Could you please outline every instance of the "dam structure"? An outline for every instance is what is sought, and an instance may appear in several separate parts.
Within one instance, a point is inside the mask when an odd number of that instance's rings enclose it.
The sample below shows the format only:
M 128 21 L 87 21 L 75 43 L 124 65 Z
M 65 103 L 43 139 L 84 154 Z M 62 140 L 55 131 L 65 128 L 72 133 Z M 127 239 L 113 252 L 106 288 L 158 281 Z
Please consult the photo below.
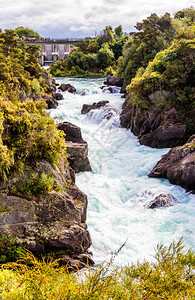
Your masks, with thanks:
M 41 55 L 39 58 L 39 62 L 41 66 L 48 66 L 59 59 L 63 59 L 67 57 L 75 48 L 78 42 L 79 42 L 83 39 L 79 38 L 65 38 L 67 39 L 59 38 L 51 38 L 53 39 L 47 38 L 43 38 L 39 39 L 33 38 L 25 38 L 27 39 L 23 40 L 27 45 L 32 46 L 41 46 Z M 90 42 L 89 41 L 94 38 L 88 38 L 90 39 L 85 39 L 86 42 Z

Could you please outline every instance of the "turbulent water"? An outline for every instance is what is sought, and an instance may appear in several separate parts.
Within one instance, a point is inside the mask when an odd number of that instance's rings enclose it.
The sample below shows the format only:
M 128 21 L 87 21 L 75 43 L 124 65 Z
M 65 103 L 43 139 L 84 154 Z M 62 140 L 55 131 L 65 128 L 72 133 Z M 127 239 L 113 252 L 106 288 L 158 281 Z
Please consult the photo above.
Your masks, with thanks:
M 52 117 L 56 117 L 56 122 L 69 121 L 81 127 L 83 137 L 89 144 L 89 158 L 93 172 L 79 173 L 76 177 L 76 184 L 88 197 L 88 211 L 87 220 L 88 228 L 92 237 L 93 244 L 91 248 L 96 263 L 102 262 L 113 252 L 119 249 L 128 237 L 125 245 L 115 260 L 116 264 L 124 264 L 139 260 L 148 259 L 152 260 L 156 246 L 160 241 L 167 245 L 174 240 L 177 240 L 183 236 L 186 247 L 195 247 L 195 196 L 187 193 L 181 187 L 172 185 L 165 179 L 148 178 L 148 174 L 163 154 L 167 153 L 169 149 L 154 149 L 140 145 L 135 136 L 128 130 L 119 127 L 119 116 L 124 99 L 120 99 L 120 93 L 111 94 L 100 89 L 103 78 L 59 78 L 57 83 L 72 83 L 77 89 L 77 94 L 63 93 L 65 99 L 60 101 L 57 109 L 50 111 Z M 160 193 L 169 193 L 178 200 L 175 206 L 150 210 L 144 207 Z M 82 104 L 91 104 L 102 100 L 108 100 L 109 104 L 105 107 L 98 110 L 94 110 L 85 115 L 81 115 Z M 79 94 L 83 89 L 87 89 L 85 97 Z

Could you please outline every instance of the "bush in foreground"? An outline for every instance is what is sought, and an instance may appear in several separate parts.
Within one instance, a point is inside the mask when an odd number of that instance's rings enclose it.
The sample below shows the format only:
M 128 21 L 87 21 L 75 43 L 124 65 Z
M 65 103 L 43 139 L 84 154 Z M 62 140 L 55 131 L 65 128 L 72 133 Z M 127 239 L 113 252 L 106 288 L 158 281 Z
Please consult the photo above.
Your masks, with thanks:
M 91 299 L 171 299 L 175 300 L 182 299 L 194 299 L 195 295 L 195 254 L 192 250 L 184 251 L 181 240 L 177 243 L 173 243 L 168 247 L 158 244 L 155 257 L 156 261 L 154 263 L 150 262 L 146 262 L 134 264 L 121 268 L 113 267 L 113 256 L 109 262 L 99 266 L 84 273 L 68 273 L 66 267 L 59 267 L 57 262 L 48 262 L 44 259 L 39 262 L 31 253 L 27 252 L 18 262 L 2 265 L 0 272 L 0 283 L 1 295 L 3 299 L 60 299 Z

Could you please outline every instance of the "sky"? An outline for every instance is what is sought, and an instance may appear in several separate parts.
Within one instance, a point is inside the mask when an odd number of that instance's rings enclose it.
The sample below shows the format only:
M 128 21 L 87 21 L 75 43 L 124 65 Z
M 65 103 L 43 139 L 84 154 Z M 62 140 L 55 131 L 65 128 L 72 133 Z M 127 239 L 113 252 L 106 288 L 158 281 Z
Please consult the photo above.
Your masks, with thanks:
M 136 23 L 141 21 L 152 13 L 156 13 L 160 16 L 167 12 L 168 12 L 172 15 L 178 10 L 192 6 L 195 6 L 195 0 L 117 0 L 6 0 L 0 0 L 0 28 L 4 30 L 9 28 L 13 29 L 19 26 L 22 26 L 31 28 L 38 32 L 42 37 L 71 38 L 78 38 L 88 36 L 94 36 L 100 33 L 106 25 L 110 25 L 114 28 L 119 25 L 122 25 L 124 32 L 129 32 L 133 30 Z

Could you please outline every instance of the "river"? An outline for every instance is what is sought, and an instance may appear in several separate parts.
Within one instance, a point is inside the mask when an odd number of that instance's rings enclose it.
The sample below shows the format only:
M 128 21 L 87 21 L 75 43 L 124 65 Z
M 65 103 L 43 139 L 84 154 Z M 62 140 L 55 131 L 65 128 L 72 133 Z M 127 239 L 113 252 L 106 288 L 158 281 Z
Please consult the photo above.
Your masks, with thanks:
M 50 115 L 56 118 L 56 122 L 68 121 L 81 127 L 83 139 L 87 141 L 89 146 L 89 158 L 92 168 L 92 172 L 79 173 L 76 177 L 76 184 L 88 197 L 87 225 L 93 241 L 91 249 L 94 255 L 93 259 L 98 263 L 103 261 L 123 244 L 128 237 L 126 243 L 114 262 L 120 265 L 145 259 L 153 260 L 155 246 L 162 241 L 167 245 L 183 236 L 185 247 L 195 247 L 195 195 L 189 194 L 181 187 L 171 184 L 166 179 L 148 178 L 148 174 L 163 154 L 167 153 L 169 149 L 155 149 L 140 145 L 136 137 L 128 130 L 119 127 L 119 116 L 124 99 L 121 99 L 121 94 L 103 93 L 100 87 L 103 82 L 103 78 L 58 78 L 57 83 L 70 83 L 76 87 L 77 91 L 75 95 L 65 92 L 64 99 L 60 101 L 57 109 L 50 110 Z M 169 207 L 150 210 L 144 206 L 161 193 L 167 193 L 173 195 L 177 200 L 177 204 Z M 102 100 L 109 100 L 107 108 L 103 108 L 89 112 L 88 115 L 81 115 L 82 104 L 91 104 Z M 84 96 L 78 95 L 84 88 L 89 92 Z

